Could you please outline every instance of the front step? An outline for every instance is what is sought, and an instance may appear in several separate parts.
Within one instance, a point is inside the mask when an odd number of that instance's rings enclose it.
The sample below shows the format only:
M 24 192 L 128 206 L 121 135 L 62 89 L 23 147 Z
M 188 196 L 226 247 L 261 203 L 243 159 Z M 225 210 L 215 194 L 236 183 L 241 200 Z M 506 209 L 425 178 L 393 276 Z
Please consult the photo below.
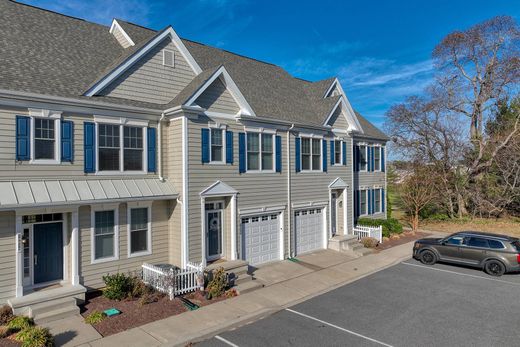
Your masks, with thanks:
M 40 325 L 54 321 L 80 314 L 80 308 L 74 303 L 73 305 L 45 312 L 37 315 L 33 318 L 36 324 Z
M 355 257 L 360 257 L 372 253 L 372 250 L 366 248 L 361 244 L 359 242 L 356 235 L 337 235 L 328 240 L 328 248 L 336 251 L 349 254 Z
M 233 260 L 219 263 L 215 263 L 210 265 L 206 267 L 206 271 L 211 272 L 216 270 L 219 268 L 223 268 L 233 282 L 236 289 L 239 293 L 243 293 L 251 291 L 255 289 L 263 287 L 263 284 L 255 280 L 253 274 L 249 272 L 249 266 L 247 261 L 241 260 Z
M 251 280 L 244 283 L 242 283 L 236 286 L 236 288 L 237 292 L 241 295 L 264 287 L 264 285 L 258 281 L 256 280 Z

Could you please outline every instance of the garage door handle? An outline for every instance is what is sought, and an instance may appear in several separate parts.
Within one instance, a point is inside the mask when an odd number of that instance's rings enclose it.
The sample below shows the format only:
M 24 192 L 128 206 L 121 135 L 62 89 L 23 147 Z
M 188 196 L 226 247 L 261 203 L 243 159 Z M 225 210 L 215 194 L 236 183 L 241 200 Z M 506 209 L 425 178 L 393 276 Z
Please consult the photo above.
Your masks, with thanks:
M 38 255 L 36 254 L 34 254 L 34 265 L 36 266 L 38 263 Z

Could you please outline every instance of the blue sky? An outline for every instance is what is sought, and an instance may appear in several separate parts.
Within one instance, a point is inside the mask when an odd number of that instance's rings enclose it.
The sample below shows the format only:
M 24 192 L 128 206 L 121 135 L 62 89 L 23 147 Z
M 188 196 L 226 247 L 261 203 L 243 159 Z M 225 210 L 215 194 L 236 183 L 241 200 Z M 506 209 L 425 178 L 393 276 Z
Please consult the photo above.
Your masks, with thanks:
M 103 24 L 109 25 L 113 17 L 120 18 L 156 29 L 161 29 L 171 24 L 180 36 L 282 66 L 294 76 L 313 81 L 335 76 L 339 78 L 354 108 L 366 116 L 379 127 L 384 120 L 384 115 L 390 106 L 403 100 L 409 95 L 420 93 L 433 77 L 431 51 L 444 36 L 453 30 L 465 28 L 496 15 L 506 14 L 520 20 L 520 0 L 479 0 L 463 1 L 457 0 L 415 1 L 331 1 L 327 0 L 313 1 L 191 0 L 167 0 L 153 1 L 131 0 L 24 0 L 23 2 Z

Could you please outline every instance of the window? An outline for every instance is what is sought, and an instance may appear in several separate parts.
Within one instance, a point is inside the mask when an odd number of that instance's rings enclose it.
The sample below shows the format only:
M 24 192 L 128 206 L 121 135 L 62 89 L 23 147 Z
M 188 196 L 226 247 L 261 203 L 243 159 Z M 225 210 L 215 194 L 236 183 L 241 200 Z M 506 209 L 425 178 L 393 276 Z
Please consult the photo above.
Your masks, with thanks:
M 56 119 L 50 119 L 34 118 L 34 160 L 45 159 L 56 159 L 56 140 L 55 131 Z
M 361 146 L 359 146 L 359 167 L 360 171 L 367 171 L 367 146 L 363 145 Z
M 222 162 L 223 160 L 223 130 L 219 129 L 211 129 L 211 146 L 210 157 L 211 155 L 210 161 L 213 162 Z
M 106 211 L 94 211 L 94 244 L 93 261 L 104 260 L 112 260 L 116 258 L 116 227 L 115 223 L 116 215 L 116 210 L 110 210 Z
M 490 248 L 495 249 L 504 249 L 505 247 L 502 242 L 501 242 L 497 240 L 493 240 L 489 239 L 488 242 Z
M 301 158 L 302 170 L 313 171 L 317 171 L 321 170 L 321 166 L 322 162 L 321 157 L 321 139 L 301 138 Z
M 342 141 L 340 140 L 335 140 L 334 143 L 334 163 L 337 165 L 342 165 Z
M 368 213 L 367 210 L 368 205 L 367 204 L 367 194 L 368 190 L 361 190 L 360 193 L 360 215 L 365 215 Z
M 146 140 L 144 137 L 145 132 L 145 128 L 139 127 L 105 124 L 98 124 L 98 171 L 144 171 L 145 154 L 144 147 Z
M 272 171 L 274 167 L 274 149 L 273 140 L 274 134 L 247 133 L 247 170 L 249 171 L 253 170 Z
M 374 192 L 374 213 L 380 213 L 381 211 L 381 189 L 375 189 Z
M 486 239 L 475 237 L 470 237 L 468 241 L 467 242 L 467 246 L 474 247 L 487 248 L 489 247 L 488 242 Z
M 150 248 L 151 238 L 151 231 L 149 223 L 149 217 L 150 207 L 140 207 L 138 208 L 129 208 L 129 238 L 130 242 L 129 251 L 129 256 L 138 255 L 150 254 L 151 250 Z
M 453 245 L 462 245 L 463 241 L 463 238 L 460 236 L 453 236 L 446 240 L 446 244 Z
M 381 171 L 381 147 L 374 147 L 374 170 L 377 171 Z

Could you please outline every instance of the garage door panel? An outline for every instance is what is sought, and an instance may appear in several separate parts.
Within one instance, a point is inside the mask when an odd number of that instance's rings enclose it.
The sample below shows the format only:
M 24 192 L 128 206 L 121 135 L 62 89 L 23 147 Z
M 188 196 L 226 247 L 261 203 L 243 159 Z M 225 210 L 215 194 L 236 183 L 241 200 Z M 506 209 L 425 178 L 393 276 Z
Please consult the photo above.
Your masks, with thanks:
M 256 265 L 267 262 L 280 259 L 280 239 L 279 232 L 280 228 L 279 221 L 279 215 L 272 214 L 274 215 L 266 215 L 244 218 L 242 218 L 242 233 L 244 245 L 244 253 L 243 257 L 252 265 Z
M 296 212 L 295 214 L 296 246 L 296 250 L 298 254 L 309 252 L 323 248 L 323 213 L 321 209 L 310 209 Z

